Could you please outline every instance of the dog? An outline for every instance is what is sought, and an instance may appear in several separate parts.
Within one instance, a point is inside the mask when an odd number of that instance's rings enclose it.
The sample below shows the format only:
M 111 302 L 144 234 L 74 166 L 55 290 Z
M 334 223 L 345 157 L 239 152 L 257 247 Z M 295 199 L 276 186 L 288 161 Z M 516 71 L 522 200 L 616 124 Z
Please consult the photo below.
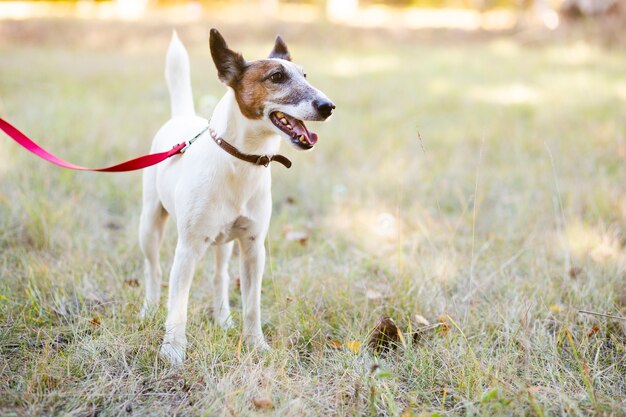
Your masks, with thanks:
M 277 154 L 282 139 L 300 150 L 310 150 L 317 141 L 317 135 L 307 129 L 303 121 L 325 121 L 336 107 L 327 96 L 308 82 L 302 67 L 292 62 L 288 48 L 280 36 L 276 38 L 274 47 L 268 58 L 247 62 L 241 54 L 230 49 L 217 29 L 210 29 L 210 51 L 220 81 L 226 85 L 227 91 L 215 107 L 210 121 L 196 115 L 190 81 L 189 56 L 174 30 L 166 57 L 166 78 L 171 104 L 171 119 L 161 127 L 154 138 L 151 152 L 161 152 L 170 149 L 184 138 L 195 138 L 182 155 L 178 155 L 144 171 L 142 209 L 140 218 L 139 241 L 145 260 L 145 296 L 141 312 L 143 318 L 156 308 L 159 301 L 162 275 L 159 263 L 159 250 L 168 216 L 176 222 L 178 237 L 169 279 L 168 313 L 165 325 L 166 330 L 159 354 L 175 366 L 184 362 L 187 344 L 186 331 L 188 301 L 191 283 L 198 262 L 209 246 L 213 247 L 215 255 L 215 274 L 213 280 L 213 317 L 215 322 L 225 329 L 233 327 L 228 297 L 229 276 L 228 266 L 235 240 L 239 246 L 244 339 L 250 349 L 269 350 L 261 328 L 260 294 L 265 261 L 264 243 L 272 213 L 270 161 L 291 165 L 286 158 Z

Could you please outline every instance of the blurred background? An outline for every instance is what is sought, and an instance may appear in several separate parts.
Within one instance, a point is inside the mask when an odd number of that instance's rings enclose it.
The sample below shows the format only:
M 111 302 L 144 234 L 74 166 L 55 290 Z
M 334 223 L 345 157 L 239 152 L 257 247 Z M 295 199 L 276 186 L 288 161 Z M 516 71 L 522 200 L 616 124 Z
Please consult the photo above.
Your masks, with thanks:
M 533 24 L 542 24 L 550 29 L 556 29 L 563 19 L 578 19 L 591 16 L 595 17 L 624 16 L 623 0 L 395 0 L 387 1 L 365 0 L 241 0 L 237 1 L 219 0 L 118 0 L 10 1 L 2 0 L 0 4 L 0 18 L 19 19 L 42 17 L 68 17 L 135 20 L 158 17 L 172 21 L 188 21 L 199 20 L 217 12 L 232 19 L 267 18 L 304 22 L 326 21 L 360 27 L 444 28 L 502 30 Z

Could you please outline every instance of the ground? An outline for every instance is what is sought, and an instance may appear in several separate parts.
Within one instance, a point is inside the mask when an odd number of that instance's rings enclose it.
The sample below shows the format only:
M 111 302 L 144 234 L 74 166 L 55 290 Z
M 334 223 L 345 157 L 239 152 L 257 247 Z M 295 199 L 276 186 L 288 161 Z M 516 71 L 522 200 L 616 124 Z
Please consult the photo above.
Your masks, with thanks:
M 190 49 L 196 106 L 204 116 L 223 93 L 208 53 L 208 27 L 217 25 L 230 43 L 251 59 L 265 56 L 271 49 L 274 35 L 280 31 L 311 81 L 337 103 L 336 115 L 327 123 L 309 125 L 321 136 L 315 151 L 304 153 L 282 148 L 295 164 L 290 170 L 274 165 L 274 205 L 262 299 L 263 329 L 273 350 L 265 355 L 247 351 L 240 338 L 240 298 L 236 282 L 238 267 L 233 264 L 231 298 L 236 328 L 226 332 L 212 324 L 210 310 L 211 255 L 196 274 L 191 297 L 188 332 L 190 344 L 184 367 L 175 370 L 157 358 L 165 311 L 142 323 L 138 317 L 143 291 L 143 264 L 136 238 L 141 195 L 140 173 L 104 174 L 66 171 L 39 160 L 2 135 L 0 144 L 0 414 L 4 415 L 257 415 L 626 415 L 626 331 L 624 321 L 578 312 L 582 310 L 623 316 L 626 312 L 626 53 L 621 45 L 608 46 L 588 39 L 584 34 L 500 34 L 343 28 L 327 24 L 275 23 L 246 26 L 206 21 L 178 25 L 180 36 Z M 171 25 L 60 20 L 0 21 L 0 114 L 63 159 L 92 167 L 110 164 L 147 152 L 153 134 L 168 117 L 169 105 L 162 71 Z M 380 316 L 391 316 L 404 336 L 388 351 L 380 353 L 367 346 L 369 335 Z M 171 223 L 162 251 L 162 267 L 168 271 L 176 238 Z

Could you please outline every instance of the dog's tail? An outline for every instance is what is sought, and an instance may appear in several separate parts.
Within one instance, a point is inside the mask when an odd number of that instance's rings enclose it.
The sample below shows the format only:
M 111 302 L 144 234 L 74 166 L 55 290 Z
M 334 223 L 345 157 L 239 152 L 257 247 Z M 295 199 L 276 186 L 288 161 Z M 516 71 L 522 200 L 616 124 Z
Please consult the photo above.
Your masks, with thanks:
M 178 37 L 176 31 L 173 32 L 167 54 L 165 75 L 170 96 L 172 117 L 191 115 L 195 115 L 195 112 L 191 87 L 189 57 L 187 52 L 184 46 Z

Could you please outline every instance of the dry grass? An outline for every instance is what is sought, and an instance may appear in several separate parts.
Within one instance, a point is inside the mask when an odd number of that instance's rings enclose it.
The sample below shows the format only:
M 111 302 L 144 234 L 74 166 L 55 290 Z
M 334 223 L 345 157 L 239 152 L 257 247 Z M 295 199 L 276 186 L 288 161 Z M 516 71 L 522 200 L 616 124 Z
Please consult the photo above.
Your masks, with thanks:
M 281 31 L 312 80 L 339 104 L 335 119 L 316 127 L 322 139 L 314 152 L 303 154 L 285 150 L 295 161 L 291 170 L 274 167 L 274 215 L 267 245 L 270 255 L 264 281 L 263 324 L 273 352 L 261 357 L 240 347 L 239 331 L 223 332 L 209 320 L 211 261 L 198 271 L 190 304 L 189 353 L 183 370 L 170 370 L 156 355 L 163 330 L 164 313 L 144 324 L 137 319 L 142 293 L 142 265 L 136 237 L 140 200 L 140 174 L 75 174 L 41 162 L 4 137 L 0 142 L 0 413 L 4 415 L 256 415 L 626 415 L 626 340 L 623 322 L 576 313 L 579 308 L 618 315 L 626 314 L 626 104 L 626 55 L 623 50 L 609 50 L 578 40 L 525 45 L 509 37 L 479 37 L 459 43 L 460 35 L 347 30 L 328 26 L 270 26 L 258 27 L 223 26 L 224 35 L 248 57 L 261 57 L 270 50 L 272 32 Z M 162 73 L 169 26 L 61 21 L 0 23 L 0 114 L 70 161 L 97 167 L 143 153 L 169 109 Z M 181 36 L 190 47 L 197 103 L 204 110 L 222 93 L 207 51 L 207 27 L 214 21 L 180 27 Z M 367 334 L 381 315 L 392 316 L 405 335 L 403 345 L 377 357 L 365 347 Z M 443 324 L 413 340 L 409 323 L 416 313 Z M 169 266 L 175 239 L 171 226 L 163 249 L 164 267 Z M 285 228 L 309 234 L 305 245 L 285 238 Z M 240 323 L 240 297 L 234 285 L 231 294 L 236 323 Z M 349 340 L 362 342 L 361 352 L 348 349 Z

